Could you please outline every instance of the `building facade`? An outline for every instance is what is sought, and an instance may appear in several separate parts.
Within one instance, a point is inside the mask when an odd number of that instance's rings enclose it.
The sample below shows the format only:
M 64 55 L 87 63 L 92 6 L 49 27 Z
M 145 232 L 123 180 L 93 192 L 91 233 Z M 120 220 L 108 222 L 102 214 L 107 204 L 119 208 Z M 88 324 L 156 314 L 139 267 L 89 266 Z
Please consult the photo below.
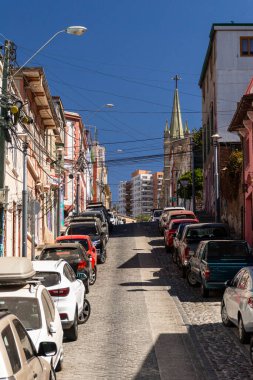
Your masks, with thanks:
M 204 207 L 208 212 L 213 213 L 215 209 L 214 164 L 214 153 L 212 136 L 218 133 L 220 137 L 218 150 L 219 154 L 218 162 L 220 162 L 220 156 L 223 150 L 231 149 L 231 151 L 238 148 L 240 140 L 236 134 L 229 133 L 227 130 L 237 106 L 238 99 L 240 99 L 246 88 L 252 75 L 253 56 L 252 54 L 253 24 L 213 24 L 211 29 L 209 42 L 200 77 L 199 84 L 202 91 L 203 153 L 204 179 Z M 221 199 L 218 206 L 221 208 L 221 216 L 226 210 L 226 201 Z M 223 168 L 219 166 L 218 170 L 219 174 Z

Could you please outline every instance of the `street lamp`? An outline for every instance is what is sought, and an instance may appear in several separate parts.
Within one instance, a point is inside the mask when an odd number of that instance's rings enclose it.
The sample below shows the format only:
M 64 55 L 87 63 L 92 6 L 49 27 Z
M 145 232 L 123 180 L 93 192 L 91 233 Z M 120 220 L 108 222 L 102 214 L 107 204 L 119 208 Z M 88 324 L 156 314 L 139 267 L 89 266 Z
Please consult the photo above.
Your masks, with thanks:
M 218 140 L 221 138 L 219 134 L 217 133 L 213 135 L 212 135 L 214 150 L 214 173 L 215 193 L 215 222 L 219 222 L 220 220 L 220 202 L 219 185 L 219 181 L 218 162 Z
M 13 78 L 21 71 L 23 67 L 24 67 L 42 50 L 58 35 L 65 32 L 66 33 L 74 35 L 83 35 L 87 30 L 87 28 L 83 26 L 70 26 L 63 30 L 61 30 L 57 32 L 45 43 L 23 64 L 18 70 L 14 73 Z

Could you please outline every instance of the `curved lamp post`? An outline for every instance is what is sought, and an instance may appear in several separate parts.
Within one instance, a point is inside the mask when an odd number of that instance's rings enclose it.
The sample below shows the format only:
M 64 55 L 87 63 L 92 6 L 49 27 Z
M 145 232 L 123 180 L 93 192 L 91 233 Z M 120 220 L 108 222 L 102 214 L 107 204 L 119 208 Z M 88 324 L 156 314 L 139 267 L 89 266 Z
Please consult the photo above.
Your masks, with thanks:
M 14 74 L 13 77 L 15 77 L 22 69 L 24 67 L 42 50 L 58 35 L 62 33 L 66 33 L 74 35 L 83 35 L 87 30 L 87 28 L 83 26 L 70 26 L 63 30 L 61 30 L 57 32 L 45 43 L 23 64 Z

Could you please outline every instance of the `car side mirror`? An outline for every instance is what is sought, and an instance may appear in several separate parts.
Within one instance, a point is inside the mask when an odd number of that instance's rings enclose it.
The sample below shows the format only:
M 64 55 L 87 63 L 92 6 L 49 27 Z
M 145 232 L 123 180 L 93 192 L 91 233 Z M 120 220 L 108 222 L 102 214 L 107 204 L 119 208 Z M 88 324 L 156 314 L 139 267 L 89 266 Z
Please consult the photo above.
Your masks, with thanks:
M 55 342 L 41 342 L 39 346 L 38 352 L 38 356 L 46 356 L 46 357 L 50 356 L 54 356 L 57 352 L 57 347 Z

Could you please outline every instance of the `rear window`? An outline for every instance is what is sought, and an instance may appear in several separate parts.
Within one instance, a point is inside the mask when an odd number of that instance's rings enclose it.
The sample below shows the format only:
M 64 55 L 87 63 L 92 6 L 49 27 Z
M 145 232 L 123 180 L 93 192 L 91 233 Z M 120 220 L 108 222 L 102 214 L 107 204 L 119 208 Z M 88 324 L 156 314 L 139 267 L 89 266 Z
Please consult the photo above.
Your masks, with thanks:
M 42 284 L 46 287 L 54 286 L 59 284 L 61 282 L 61 278 L 60 273 L 54 272 L 49 272 L 37 271 L 36 273 L 36 277 L 39 277 Z
M 171 219 L 195 219 L 195 215 L 189 214 L 190 215 L 186 214 L 180 214 L 176 215 L 173 215 Z
M 249 251 L 247 246 L 245 243 L 229 242 L 209 242 L 208 247 L 207 256 L 208 260 L 223 259 L 238 259 L 247 258 L 249 255 Z
M 88 241 L 85 239 L 65 239 L 63 240 L 62 241 L 62 242 L 67 243 L 79 243 L 84 247 L 87 252 L 89 248 Z
M 71 227 L 70 225 L 68 229 L 67 230 L 67 234 L 70 235 L 98 235 L 98 232 L 95 225 L 76 225 L 78 226 L 73 225 Z
M 66 247 L 68 248 L 56 248 L 44 249 L 41 254 L 40 256 L 40 260 L 58 260 L 62 258 L 62 259 L 67 260 L 71 259 L 72 260 L 78 258 L 79 258 L 79 250 L 76 248 Z
M 202 240 L 219 239 L 228 237 L 228 233 L 226 229 L 222 227 L 201 227 L 203 228 L 189 229 L 188 229 L 186 237 L 190 239 L 198 240 Z
M 41 328 L 41 316 L 39 304 L 37 299 L 29 297 L 25 298 L 13 297 L 4 297 L 0 296 L 0 308 L 6 308 L 12 313 L 18 317 L 26 329 L 27 330 L 35 330 Z

